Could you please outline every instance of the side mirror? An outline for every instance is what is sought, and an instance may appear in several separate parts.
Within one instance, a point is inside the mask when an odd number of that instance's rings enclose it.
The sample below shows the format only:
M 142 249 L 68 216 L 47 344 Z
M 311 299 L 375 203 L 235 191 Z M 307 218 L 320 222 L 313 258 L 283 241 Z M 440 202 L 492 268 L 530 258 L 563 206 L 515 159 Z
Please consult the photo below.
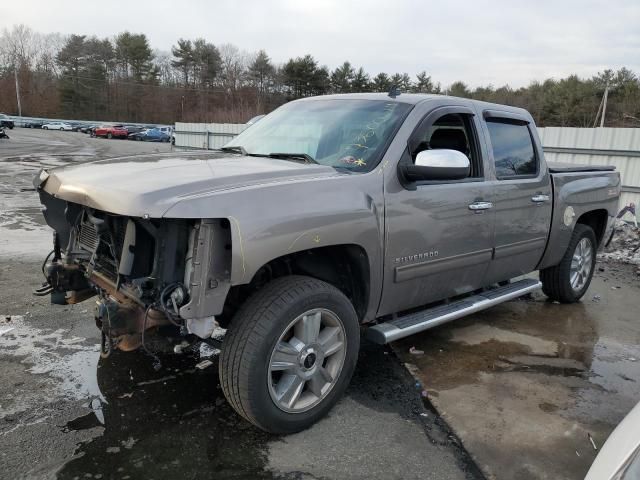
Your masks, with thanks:
M 406 180 L 412 182 L 434 180 L 454 180 L 463 179 L 469 176 L 470 170 L 470 162 L 466 155 L 456 150 L 444 149 L 438 149 L 434 150 L 425 150 L 418 153 L 414 164 L 406 165 L 401 165 L 401 171 Z

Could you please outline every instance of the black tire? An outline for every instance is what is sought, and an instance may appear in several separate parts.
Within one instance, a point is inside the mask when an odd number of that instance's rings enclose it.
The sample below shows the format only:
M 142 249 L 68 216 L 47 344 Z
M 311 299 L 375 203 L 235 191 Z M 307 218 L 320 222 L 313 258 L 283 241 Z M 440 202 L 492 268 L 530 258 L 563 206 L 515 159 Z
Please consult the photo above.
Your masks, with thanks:
M 543 291 L 550 299 L 558 301 L 562 303 L 573 303 L 578 302 L 588 289 L 592 279 L 595 269 L 597 245 L 595 234 L 591 227 L 583 224 L 576 224 L 566 251 L 562 259 L 558 265 L 544 269 L 540 271 L 540 277 L 543 287 Z M 590 244 L 592 250 L 590 271 L 583 286 L 578 289 L 574 289 L 571 284 L 571 263 L 578 244 L 585 238 Z
M 42 129 L 47 130 L 48 130 L 48 127 L 44 126 L 46 127 L 42 127 Z
M 346 389 L 356 366 L 360 341 L 358 318 L 353 306 L 344 294 L 328 283 L 305 276 L 289 276 L 274 280 L 250 297 L 234 316 L 223 343 L 219 366 L 220 379 L 223 391 L 231 406 L 243 417 L 261 429 L 271 433 L 280 434 L 294 433 L 307 428 L 327 414 Z M 271 397 L 269 384 L 269 364 L 274 347 L 292 321 L 305 312 L 318 308 L 326 309 L 338 316 L 343 325 L 346 348 L 344 362 L 335 382 L 324 398 L 307 411 L 289 413 L 279 408 Z

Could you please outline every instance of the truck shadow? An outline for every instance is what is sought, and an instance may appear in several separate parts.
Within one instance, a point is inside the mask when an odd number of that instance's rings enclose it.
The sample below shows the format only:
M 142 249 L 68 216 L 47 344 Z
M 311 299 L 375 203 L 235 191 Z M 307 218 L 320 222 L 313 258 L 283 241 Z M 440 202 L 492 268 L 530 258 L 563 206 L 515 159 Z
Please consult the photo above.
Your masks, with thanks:
M 255 428 L 235 413 L 227 403 L 220 388 L 216 363 L 202 370 L 195 367 L 199 360 L 196 356 L 161 356 L 162 368 L 155 372 L 152 359 L 142 352 L 123 353 L 115 351 L 110 358 L 100 360 L 97 370 L 97 380 L 104 400 L 94 399 L 91 404 L 93 411 L 68 423 L 65 427 L 66 431 L 95 429 L 96 435 L 92 440 L 79 445 L 73 458 L 58 473 L 58 478 L 82 478 L 87 474 L 100 475 L 104 478 L 118 477 L 144 478 L 239 478 L 271 478 L 264 468 L 266 461 L 266 443 L 271 437 Z

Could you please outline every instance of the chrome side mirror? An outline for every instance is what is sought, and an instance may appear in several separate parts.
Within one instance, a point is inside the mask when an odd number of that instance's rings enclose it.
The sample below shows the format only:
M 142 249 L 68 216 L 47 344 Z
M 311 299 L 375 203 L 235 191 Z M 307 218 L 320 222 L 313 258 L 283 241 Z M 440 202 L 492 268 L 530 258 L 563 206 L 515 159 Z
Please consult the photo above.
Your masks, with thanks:
M 425 150 L 418 153 L 414 165 L 402 165 L 402 172 L 406 179 L 410 181 L 447 180 L 454 180 L 463 179 L 469 176 L 470 170 L 470 162 L 466 155 L 456 150 L 444 149 L 437 149 L 435 150 Z

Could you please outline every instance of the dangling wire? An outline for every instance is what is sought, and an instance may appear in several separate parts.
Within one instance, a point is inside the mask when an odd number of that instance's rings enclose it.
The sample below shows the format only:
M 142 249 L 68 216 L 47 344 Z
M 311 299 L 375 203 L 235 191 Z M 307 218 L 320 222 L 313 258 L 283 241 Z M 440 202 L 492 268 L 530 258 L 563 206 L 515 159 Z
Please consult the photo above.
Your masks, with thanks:
M 43 263 L 41 268 L 43 275 L 47 281 L 48 282 L 49 280 L 46 275 L 45 270 L 46 263 L 47 263 L 51 256 L 52 255 L 55 253 L 55 249 L 54 249 L 47 255 Z

